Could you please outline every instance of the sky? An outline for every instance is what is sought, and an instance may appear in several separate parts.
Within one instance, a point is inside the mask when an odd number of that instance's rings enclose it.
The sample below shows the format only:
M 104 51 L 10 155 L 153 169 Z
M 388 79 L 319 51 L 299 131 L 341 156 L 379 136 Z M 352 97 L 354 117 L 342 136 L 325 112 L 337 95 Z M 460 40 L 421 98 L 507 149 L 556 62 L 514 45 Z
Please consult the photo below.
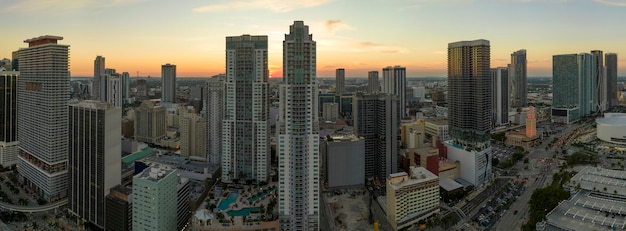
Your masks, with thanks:
M 510 54 L 520 49 L 527 49 L 528 76 L 552 76 L 552 55 L 578 53 L 601 50 L 618 54 L 618 75 L 626 76 L 626 0 L 208 0 L 2 0 L 0 4 L 0 20 L 4 22 L 3 34 L 0 38 L 0 57 L 11 58 L 11 52 L 27 45 L 23 40 L 43 35 L 55 35 L 65 37 L 58 43 L 70 45 L 70 70 L 72 76 L 93 76 L 93 60 L 99 55 L 106 57 L 106 67 L 128 72 L 133 76 L 160 76 L 161 65 L 167 63 L 176 64 L 178 77 L 206 77 L 225 72 L 225 37 L 245 34 L 269 36 L 269 68 L 271 77 L 282 77 L 282 42 L 293 21 L 301 20 L 309 26 L 317 45 L 317 77 L 333 77 L 337 68 L 346 68 L 346 77 L 366 77 L 368 71 L 380 70 L 387 66 L 401 65 L 407 67 L 407 77 L 447 77 L 447 43 L 464 40 L 488 39 L 491 45 L 491 67 L 506 66 L 510 61 Z

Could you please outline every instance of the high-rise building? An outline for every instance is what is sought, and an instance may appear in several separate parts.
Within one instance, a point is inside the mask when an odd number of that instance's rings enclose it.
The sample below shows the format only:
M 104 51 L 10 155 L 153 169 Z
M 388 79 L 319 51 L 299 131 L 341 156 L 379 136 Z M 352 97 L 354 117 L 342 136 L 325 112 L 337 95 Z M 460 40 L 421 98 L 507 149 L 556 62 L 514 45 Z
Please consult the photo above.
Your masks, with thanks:
M 181 144 L 180 146 L 181 156 L 188 157 L 192 160 L 203 161 L 207 161 L 206 150 L 206 132 L 205 119 L 201 117 L 197 114 L 192 112 L 193 113 L 181 113 L 179 125 L 180 139 Z
M 132 231 L 132 189 L 125 187 L 121 185 L 117 185 L 110 189 L 110 193 L 106 197 L 106 207 L 105 226 L 106 230 Z
M 527 114 L 526 125 L 526 137 L 534 137 L 537 135 L 536 128 L 536 115 L 533 105 L 529 106 L 529 110 Z
M 178 196 L 178 170 L 169 168 L 165 166 L 151 166 L 133 177 L 132 189 L 133 191 L 132 214 L 132 230 L 137 231 L 160 230 L 177 230 Z
M 508 70 L 508 84 L 509 88 L 508 93 L 509 100 L 508 104 L 511 108 L 515 108 L 526 107 L 527 103 L 527 65 L 526 50 L 522 49 L 515 52 L 511 54 L 511 62 L 510 66 Z
M 609 109 L 618 105 L 617 92 L 617 54 L 613 53 L 605 53 L 606 76 L 607 100 L 609 104 Z
M 344 93 L 345 93 L 345 69 L 343 68 L 340 68 L 336 69 L 336 94 L 340 95 Z
M 283 81 L 280 85 L 280 99 L 279 114 L 277 126 L 277 150 L 279 161 L 279 215 L 281 230 L 319 230 L 320 192 L 319 170 L 320 164 L 319 152 L 318 95 L 316 76 L 316 43 L 309 32 L 309 27 L 301 21 L 295 21 L 290 27 L 290 33 L 285 35 L 283 43 Z
M 162 69 L 161 92 L 162 96 L 161 98 L 162 102 L 168 102 L 172 103 L 176 102 L 176 65 L 171 64 L 167 63 L 167 64 L 162 65 Z
M 119 75 L 112 75 L 114 76 L 105 75 L 106 80 L 106 100 L 100 100 L 110 103 L 115 107 L 121 108 L 123 105 L 123 88 L 122 83 L 123 79 L 121 79 Z
M 239 36 L 226 37 L 226 52 L 225 113 L 222 126 L 222 179 L 227 182 L 239 178 L 250 180 L 254 179 L 258 182 L 267 182 L 269 176 L 270 158 L 270 150 L 269 137 L 270 133 L 269 118 L 269 106 L 268 83 L 269 74 L 268 65 L 268 36 L 257 36 L 243 35 Z
M 492 88 L 493 92 L 492 95 L 493 109 L 493 113 L 492 122 L 494 126 L 499 126 L 508 124 L 509 101 L 508 86 L 509 81 L 508 78 L 509 76 L 508 71 L 509 69 L 505 67 L 499 67 L 491 69 L 491 76 Z
M 394 95 L 380 94 L 358 94 L 353 97 L 354 126 L 356 135 L 364 138 L 365 146 L 365 180 L 375 176 L 382 181 L 390 174 L 395 173 L 397 170 L 399 147 L 399 141 L 398 136 L 400 136 L 399 128 L 400 124 L 399 109 L 399 97 Z
M 607 74 L 605 68 L 603 51 L 599 50 L 592 50 L 591 53 L 594 57 L 593 58 L 593 62 L 595 62 L 591 65 L 595 68 L 594 73 L 592 73 L 596 86 L 595 90 L 596 106 L 596 110 L 593 112 L 603 112 L 607 110 L 609 106 L 607 90 Z
M 224 81 L 219 79 L 212 79 L 207 82 L 207 86 L 205 90 L 204 104 L 205 104 L 203 111 L 206 122 L 206 148 L 207 161 L 211 163 L 221 163 L 222 153 L 222 122 L 224 115 Z
M 570 123 L 579 120 L 580 118 L 594 114 L 598 108 L 596 74 L 597 76 L 597 55 L 586 53 L 579 54 L 553 55 L 553 88 L 552 121 L 556 123 Z
M 372 94 L 377 94 L 379 91 L 380 86 L 379 85 L 379 75 L 378 71 L 369 71 L 368 74 L 368 84 L 367 93 Z
M 383 69 L 383 88 L 382 92 L 386 94 L 399 96 L 400 104 L 399 112 L 401 117 L 404 117 L 406 114 L 405 109 L 407 105 L 406 88 L 407 84 L 406 79 L 406 67 L 396 66 L 393 67 L 389 66 L 384 68 Z
M 167 127 L 166 120 L 166 113 L 167 109 L 162 106 L 155 106 L 154 102 L 150 101 L 144 101 L 135 111 L 134 135 L 136 140 L 139 142 L 145 142 L 155 144 L 159 144 L 162 139 L 165 138 L 166 128 Z
M 439 177 L 422 167 L 417 167 L 411 166 L 409 173 L 405 172 L 401 172 L 388 175 L 386 185 L 386 207 L 387 217 L 393 229 L 398 230 L 408 227 L 437 213 L 440 211 L 439 204 Z
M 19 71 L 19 50 L 17 51 L 13 51 L 12 54 L 12 63 L 11 61 L 12 67 L 12 71 Z
M 17 101 L 17 89 L 19 74 L 19 72 L 13 71 L 0 71 L 0 165 L 5 166 L 10 166 L 17 163 L 18 147 L 19 142 L 17 138 Z
M 130 103 L 130 76 L 128 72 L 123 72 L 121 76 L 120 77 L 122 81 L 122 93 L 123 103 Z
M 337 103 L 324 103 L 323 106 L 323 111 L 322 116 L 324 121 L 336 121 L 339 117 L 339 112 L 338 114 L 339 108 Z
M 38 195 L 49 201 L 55 200 L 66 197 L 68 186 L 67 168 L 68 154 L 68 115 L 69 85 L 70 77 L 68 68 L 69 46 L 56 43 L 64 37 L 46 35 L 23 41 L 29 44 L 28 48 L 19 49 L 20 61 L 20 77 L 18 81 L 18 139 L 19 143 L 18 164 L 18 172 L 22 177 L 24 184 L 35 190 Z
M 448 44 L 448 120 L 451 139 L 446 142 L 448 158 L 453 161 L 459 161 L 461 166 L 460 170 L 462 178 L 477 186 L 486 182 L 491 174 L 491 155 L 490 136 L 492 112 L 492 88 L 490 70 L 490 41 L 488 40 L 461 41 Z
M 102 100 L 104 99 L 100 99 L 101 94 L 101 76 L 105 74 L 105 57 L 101 56 L 97 56 L 95 60 L 94 61 L 94 77 L 92 87 L 92 98 L 98 100 Z
M 147 95 L 148 90 L 147 85 L 147 80 L 143 79 L 137 79 L 136 82 L 137 96 L 142 97 L 146 97 Z
M 122 115 L 121 108 L 117 108 L 108 103 L 88 100 L 69 105 L 69 132 L 70 136 L 69 143 L 69 179 L 68 183 L 69 187 L 68 197 L 69 211 L 79 217 L 102 229 L 105 227 L 105 198 L 110 189 L 121 182 L 121 163 L 120 159 L 121 151 L 121 119 Z

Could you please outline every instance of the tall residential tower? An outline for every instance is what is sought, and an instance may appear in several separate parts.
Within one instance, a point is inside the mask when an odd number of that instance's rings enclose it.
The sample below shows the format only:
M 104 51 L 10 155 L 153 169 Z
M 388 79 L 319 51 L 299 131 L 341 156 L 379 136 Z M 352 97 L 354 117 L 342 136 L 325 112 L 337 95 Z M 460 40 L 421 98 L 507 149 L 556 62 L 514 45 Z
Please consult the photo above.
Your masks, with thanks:
M 379 72 L 377 71 L 369 71 L 368 74 L 368 82 L 367 93 L 372 94 L 377 94 L 379 91 Z
M 161 86 L 162 102 L 168 102 L 172 103 L 176 102 L 176 65 L 168 64 L 162 65 L 162 75 Z
M 339 68 L 337 69 L 336 70 L 336 94 L 339 95 L 345 93 L 345 69 L 343 68 Z
M 279 160 L 279 211 L 281 230 L 319 230 L 319 197 L 320 193 L 319 182 L 319 168 L 320 162 L 319 155 L 318 90 L 316 82 L 316 43 L 309 32 L 309 27 L 301 21 L 296 21 L 290 27 L 290 33 L 285 35 L 283 43 L 283 81 L 280 85 L 280 98 L 279 115 L 277 127 L 277 133 L 278 139 L 277 148 Z
M 618 62 L 616 53 L 605 53 L 606 76 L 607 96 L 608 103 L 610 108 L 614 107 L 618 105 L 617 80 L 617 64 Z
M 207 86 L 205 90 L 203 113 L 206 120 L 206 149 L 207 161 L 211 163 L 221 163 L 222 153 L 222 122 L 224 114 L 224 81 L 219 79 L 212 79 L 207 82 Z
M 69 70 L 69 46 L 56 43 L 64 37 L 46 35 L 24 41 L 29 47 L 20 49 L 20 77 L 18 81 L 18 129 L 18 139 L 20 143 L 20 148 L 18 156 L 18 172 L 22 176 L 24 184 L 32 188 L 42 197 L 47 200 L 56 200 L 66 197 L 68 186 L 68 142 L 69 134 L 68 130 Z
M 226 50 L 225 113 L 222 125 L 222 177 L 224 181 L 231 181 L 238 178 L 243 178 L 249 180 L 255 179 L 259 182 L 267 181 L 269 175 L 270 159 L 270 150 L 269 137 L 270 133 L 269 118 L 269 110 L 268 79 L 269 75 L 268 64 L 268 36 L 259 36 L 243 35 L 239 36 L 226 37 Z
M 511 108 L 515 108 L 526 107 L 527 103 L 527 65 L 526 50 L 522 49 L 515 52 L 511 54 L 511 63 L 508 72 L 509 99 L 509 103 L 508 103 Z
M 407 102 L 406 91 L 406 67 L 396 66 L 393 67 L 389 66 L 384 68 L 383 69 L 383 88 L 382 93 L 398 96 L 400 101 L 400 107 L 398 111 L 403 118 L 406 114 L 406 110 L 405 110 Z

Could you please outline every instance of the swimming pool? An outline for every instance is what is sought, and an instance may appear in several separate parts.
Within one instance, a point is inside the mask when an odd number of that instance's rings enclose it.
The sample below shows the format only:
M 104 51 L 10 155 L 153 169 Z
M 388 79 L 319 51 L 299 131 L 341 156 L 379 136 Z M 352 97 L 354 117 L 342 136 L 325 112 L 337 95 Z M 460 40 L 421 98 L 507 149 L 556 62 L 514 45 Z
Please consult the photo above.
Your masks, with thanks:
M 247 200 L 251 203 L 252 203 L 260 199 L 261 199 L 271 192 L 273 190 L 277 187 L 273 186 L 264 190 L 260 193 L 257 194 L 253 196 L 248 198 Z
M 230 205 L 235 202 L 238 196 L 238 193 L 234 192 L 231 192 L 226 199 L 223 199 L 220 203 L 218 207 L 218 209 L 223 211 L 229 208 Z
M 227 212 L 227 215 L 232 217 L 237 216 L 247 216 L 251 213 L 256 213 L 260 212 L 260 208 L 258 207 L 252 207 L 248 208 L 244 208 L 240 210 L 232 210 Z

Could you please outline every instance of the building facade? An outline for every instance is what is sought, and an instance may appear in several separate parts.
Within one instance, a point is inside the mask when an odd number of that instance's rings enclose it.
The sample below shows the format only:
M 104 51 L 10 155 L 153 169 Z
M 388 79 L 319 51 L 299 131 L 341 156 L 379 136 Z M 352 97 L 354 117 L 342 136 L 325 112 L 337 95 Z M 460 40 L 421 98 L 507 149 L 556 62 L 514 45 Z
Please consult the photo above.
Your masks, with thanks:
M 165 138 L 166 132 L 166 113 L 167 109 L 161 106 L 157 106 L 151 101 L 144 101 L 135 111 L 135 121 L 134 125 L 135 139 L 139 142 L 143 142 L 155 144 L 159 144 L 161 140 Z
M 322 120 L 325 121 L 336 121 L 339 117 L 339 104 L 335 103 L 324 103 L 323 106 Z
M 222 153 L 222 122 L 224 115 L 224 81 L 217 79 L 212 79 L 207 82 L 207 86 L 205 90 L 203 113 L 206 120 L 206 156 L 208 162 L 213 163 L 221 163 Z
M 448 121 L 451 140 L 446 141 L 448 158 L 453 161 L 459 161 L 461 165 L 461 174 L 464 179 L 477 186 L 487 181 L 491 175 L 491 154 L 490 137 L 492 110 L 492 96 L 490 69 L 490 41 L 488 40 L 461 41 L 448 44 Z
M 270 164 L 270 155 L 269 134 L 270 136 L 268 81 L 269 76 L 267 55 L 268 43 L 268 36 L 257 36 L 243 35 L 239 36 L 226 37 L 226 65 L 225 96 L 225 113 L 222 125 L 222 179 L 227 182 L 240 178 L 250 180 L 254 179 L 258 182 L 267 182 Z
M 368 74 L 368 84 L 367 93 L 371 94 L 375 94 L 379 93 L 380 86 L 379 85 L 379 72 L 377 71 L 369 71 Z
M 509 119 L 508 117 L 509 107 L 508 102 L 509 104 L 508 83 L 509 83 L 508 78 L 509 76 L 508 72 L 508 68 L 504 67 L 499 67 L 491 69 L 492 95 L 493 108 L 492 111 L 493 115 L 492 118 L 492 122 L 494 127 L 508 124 Z
M 363 155 L 364 151 L 364 139 L 353 135 L 341 136 L 332 135 L 331 137 L 326 139 L 321 146 L 325 155 L 324 173 L 324 177 L 330 189 L 347 188 L 353 187 L 356 188 L 362 188 L 365 184 L 364 172 L 365 160 Z
M 173 103 L 177 101 L 176 94 L 176 65 L 171 64 L 167 63 L 167 64 L 162 65 L 162 72 L 161 77 L 162 75 L 161 86 L 161 95 L 162 93 L 161 102 L 168 102 Z
M 119 185 L 118 185 L 110 189 L 110 193 L 106 197 L 106 204 L 105 229 L 107 230 L 132 231 L 132 189 Z
M 17 162 L 18 149 L 19 142 L 17 136 L 17 117 L 18 113 L 17 102 L 18 104 L 17 95 L 18 97 L 17 89 L 19 74 L 19 72 L 13 71 L 0 71 L 0 165 L 7 166 L 15 165 Z
M 122 83 L 123 79 L 118 75 L 114 75 L 112 76 L 107 76 L 106 99 L 107 100 L 102 100 L 111 104 L 115 107 L 121 108 L 123 105 L 124 100 L 123 99 L 123 87 Z
M 153 166 L 145 169 L 140 173 L 134 176 L 132 186 L 133 193 L 132 212 L 132 231 L 177 230 L 178 196 L 177 198 L 178 188 L 178 170 L 169 168 L 164 166 L 159 167 Z
M 92 98 L 96 100 L 102 100 L 104 99 L 100 99 L 101 93 L 103 91 L 99 90 L 104 86 L 101 86 L 101 76 L 105 74 L 105 57 L 101 56 L 97 56 L 94 61 L 94 76 L 91 94 L 92 92 Z
M 614 107 L 618 105 L 618 101 L 617 96 L 618 96 L 617 87 L 617 63 L 618 61 L 616 53 L 605 53 L 606 76 L 607 100 L 610 108 Z
M 100 228 L 105 229 L 105 197 L 111 188 L 121 183 L 121 163 L 120 159 L 121 151 L 121 119 L 122 115 L 121 108 L 116 108 L 108 103 L 96 101 L 83 101 L 76 104 L 69 104 L 69 132 L 70 136 L 69 143 L 69 179 L 68 206 L 70 212 Z
M 595 77 L 597 74 L 597 56 L 589 53 L 583 53 L 579 54 L 553 55 L 553 85 L 552 122 L 559 123 L 569 123 L 574 122 L 583 117 L 590 116 L 598 110 L 597 89 L 598 83 Z
M 318 90 L 316 76 L 316 43 L 309 31 L 309 27 L 301 21 L 295 21 L 290 27 L 289 34 L 286 34 L 283 43 L 283 81 L 280 85 L 280 94 L 279 113 L 277 125 L 277 143 L 279 183 L 279 215 L 281 230 L 319 230 L 320 208 L 319 168 L 321 161 L 319 157 Z
M 382 93 L 390 95 L 394 95 L 398 96 L 400 102 L 400 106 L 399 111 L 401 117 L 404 117 L 406 114 L 405 109 L 407 105 L 406 88 L 406 67 L 396 66 L 393 67 L 389 66 L 384 68 L 383 69 L 383 86 Z
M 434 174 L 422 167 L 416 167 L 412 166 L 409 173 L 403 172 L 391 174 L 387 177 L 386 212 L 388 220 L 394 230 L 399 230 L 412 225 L 421 220 L 423 220 L 434 214 L 439 213 L 439 178 Z
M 511 63 L 508 70 L 508 104 L 511 108 L 515 108 L 526 107 L 527 103 L 527 65 L 526 50 L 522 49 L 512 53 L 511 56 Z
M 36 38 L 25 40 L 29 47 L 20 49 L 20 77 L 18 81 L 18 139 L 19 143 L 18 164 L 18 170 L 24 184 L 35 190 L 38 195 L 49 201 L 65 198 L 68 190 L 68 141 L 69 135 L 68 130 L 69 70 L 69 46 L 56 43 L 64 38 L 56 36 L 41 36 Z
M 180 146 L 181 156 L 188 157 L 192 160 L 201 161 L 207 161 L 206 148 L 206 130 L 205 119 L 201 117 L 195 113 L 186 113 L 181 115 L 180 120 L 180 129 L 179 127 L 181 145 Z
M 344 93 L 345 93 L 345 69 L 343 68 L 340 68 L 336 69 L 336 94 L 340 95 Z

